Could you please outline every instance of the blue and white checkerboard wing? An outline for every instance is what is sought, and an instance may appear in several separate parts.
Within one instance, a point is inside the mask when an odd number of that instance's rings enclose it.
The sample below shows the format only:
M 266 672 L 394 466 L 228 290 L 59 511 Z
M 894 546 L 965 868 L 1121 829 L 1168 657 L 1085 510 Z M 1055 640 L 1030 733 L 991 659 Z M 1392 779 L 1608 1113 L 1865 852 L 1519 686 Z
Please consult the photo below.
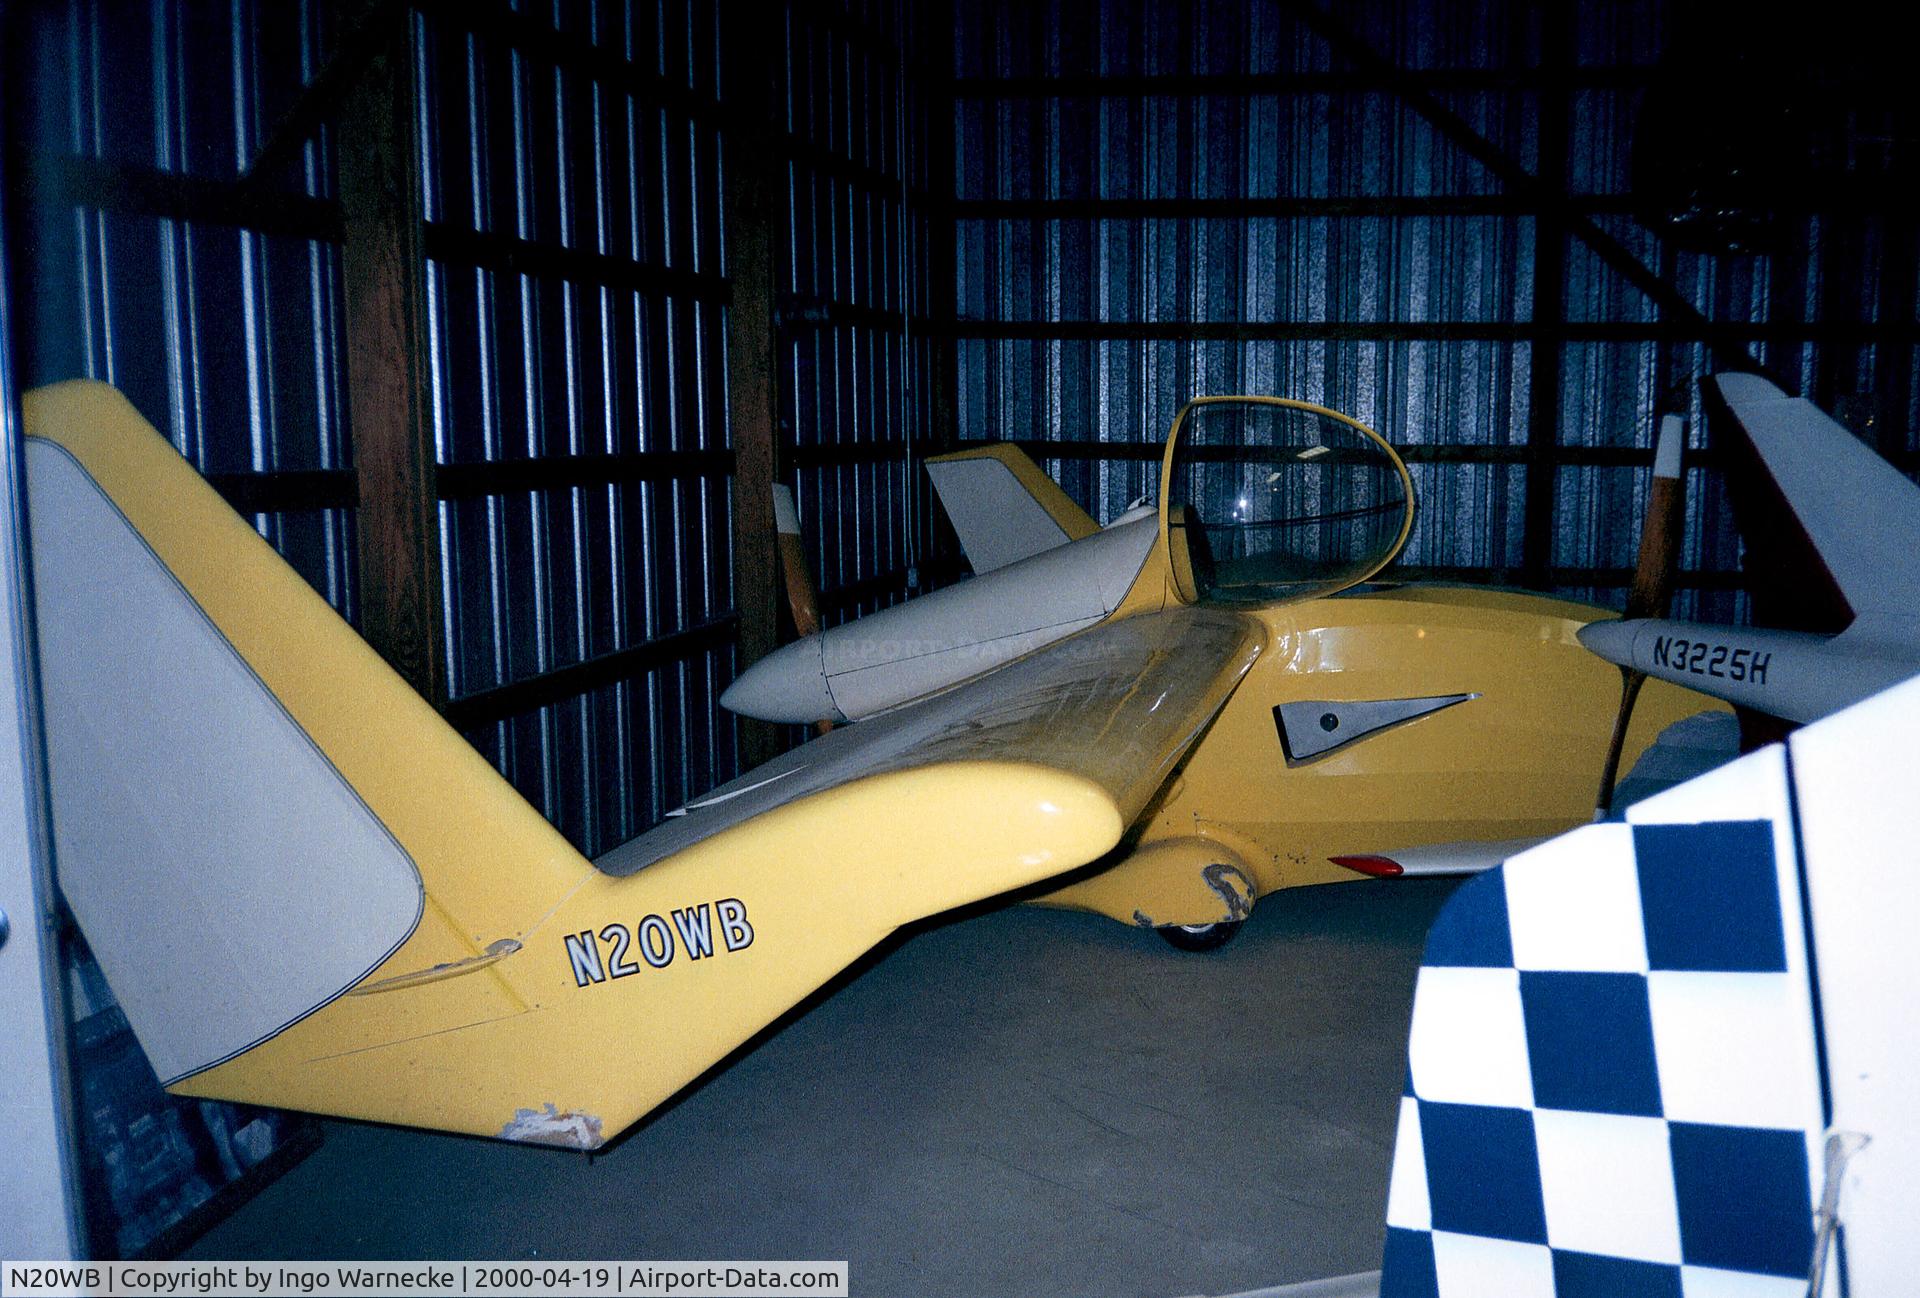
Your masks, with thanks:
M 1663 1064 L 1671 1057 L 1673 1076 L 1665 1087 L 1668 1118 L 1809 1129 L 1809 1159 L 1817 1161 L 1824 1111 L 1810 971 L 1785 749 L 1773 746 L 1637 805 L 1627 813 L 1634 830 L 1650 951 L 1650 979 Z M 1753 828 L 1738 830 L 1701 822 L 1747 821 Z
M 1920 1202 L 1920 1003 L 1914 995 L 1912 955 L 1920 928 L 1920 830 L 1914 772 L 1920 768 L 1920 682 L 1910 682 L 1794 734 L 1789 745 L 1800 827 L 1834 1129 L 1866 1136 L 1869 1142 L 1847 1165 L 1840 1202 L 1849 1292 L 1857 1296 L 1915 1292 L 1915 1204 Z
M 1768 1297 L 1804 1293 L 1824 1119 L 1783 752 L 1759 753 L 1638 805 L 1625 823 L 1588 826 L 1525 853 L 1462 886 L 1435 921 L 1418 978 L 1389 1204 L 1382 1294 L 1476 1298 L 1480 1295 L 1674 1294 Z

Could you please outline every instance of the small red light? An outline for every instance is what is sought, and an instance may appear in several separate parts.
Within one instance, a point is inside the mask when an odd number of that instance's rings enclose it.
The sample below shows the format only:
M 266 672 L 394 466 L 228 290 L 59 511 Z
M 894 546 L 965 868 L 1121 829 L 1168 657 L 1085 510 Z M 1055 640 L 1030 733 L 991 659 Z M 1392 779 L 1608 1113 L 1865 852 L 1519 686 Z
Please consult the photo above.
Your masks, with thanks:
M 1400 877 L 1404 872 L 1400 864 L 1385 856 L 1370 854 L 1333 856 L 1328 859 L 1333 863 L 1365 875 L 1384 878 Z

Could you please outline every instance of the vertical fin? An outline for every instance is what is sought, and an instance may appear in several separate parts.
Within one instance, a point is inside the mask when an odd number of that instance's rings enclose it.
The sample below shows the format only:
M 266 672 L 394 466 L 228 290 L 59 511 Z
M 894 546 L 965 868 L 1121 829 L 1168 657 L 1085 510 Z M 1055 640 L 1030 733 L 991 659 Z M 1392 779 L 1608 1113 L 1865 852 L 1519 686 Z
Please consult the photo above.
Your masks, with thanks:
M 1092 534 L 1099 528 L 1023 451 L 1007 442 L 991 444 L 927 460 L 928 473 L 976 574 L 981 574 Z
M 829 736 L 781 769 L 840 766 L 787 780 L 750 772 L 747 793 L 649 832 L 624 872 L 590 864 L 350 628 L 115 390 L 86 381 L 43 388 L 23 400 L 55 834 L 67 894 L 144 1047 L 173 1092 L 578 1148 L 596 1147 L 720 1060 L 903 923 L 1049 877 L 1109 852 L 1165 775 L 1136 751 L 1178 759 L 1251 665 L 1265 640 L 1251 620 L 1196 609 L 1114 625 L 1102 637 L 1110 687 L 1081 699 L 1088 661 L 1032 658 L 980 693 L 950 692 L 879 748 L 888 729 Z M 1045 725 L 1017 707 L 975 724 L 1008 681 Z M 1139 748 L 1092 740 L 1126 733 Z
M 1749 575 L 1755 578 L 1757 620 L 1787 629 L 1836 632 L 1856 621 L 1864 631 L 1889 618 L 1911 626 L 1920 618 L 1920 570 L 1895 558 L 1920 553 L 1920 489 L 1847 429 L 1806 399 L 1789 397 L 1766 380 L 1750 374 L 1720 374 L 1706 381 L 1730 418 L 1732 441 L 1729 475 L 1747 546 Z

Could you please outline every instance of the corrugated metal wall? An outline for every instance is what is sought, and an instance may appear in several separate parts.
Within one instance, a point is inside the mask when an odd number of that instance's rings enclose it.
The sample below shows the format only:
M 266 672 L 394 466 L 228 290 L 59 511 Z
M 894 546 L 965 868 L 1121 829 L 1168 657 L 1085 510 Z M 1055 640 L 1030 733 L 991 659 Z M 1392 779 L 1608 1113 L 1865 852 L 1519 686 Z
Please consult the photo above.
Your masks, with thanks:
M 1633 217 L 1633 135 L 1677 12 L 1666 3 L 1542 7 L 1505 0 L 1360 5 L 1005 2 L 926 7 L 895 0 L 788 0 L 738 37 L 774 48 L 772 159 L 728 155 L 729 113 L 769 88 L 725 85 L 735 32 L 697 0 L 433 4 L 410 19 L 429 266 L 425 326 L 439 477 L 439 568 L 452 713 L 486 754 L 581 846 L 603 850 L 736 769 L 736 727 L 714 700 L 737 666 L 726 335 L 731 283 L 721 221 L 729 165 L 771 165 L 786 200 L 775 242 L 779 474 L 793 484 L 830 621 L 875 608 L 954 572 L 916 459 L 961 437 L 1051 441 L 1049 468 L 1102 517 L 1149 488 L 1166 422 L 1187 395 L 1243 389 L 1308 397 L 1356 414 L 1408 449 L 1422 503 L 1405 573 L 1536 585 L 1612 601 L 1632 557 L 1654 413 L 1729 349 L 1745 349 L 1912 465 L 1915 237 L 1911 215 L 1809 203 L 1782 253 L 1721 258 L 1686 251 Z M 337 43 L 326 1 L 64 0 L 23 23 L 33 94 L 13 96 L 42 165 L 23 370 L 33 382 L 86 374 L 114 381 L 351 618 L 358 584 L 337 204 L 328 131 L 269 195 L 237 196 L 233 182 Z M 1695 471 L 1682 613 L 1737 614 L 1736 543 L 1713 474 Z
M 1652 2 L 1550 7 L 1490 0 L 1348 4 L 1000 1 L 959 7 L 955 50 L 959 436 L 1076 442 L 1049 464 L 1076 496 L 1106 518 L 1152 481 L 1145 455 L 1186 397 L 1243 390 L 1307 398 L 1356 415 L 1408 450 L 1422 508 L 1401 568 L 1413 574 L 1534 584 L 1615 603 L 1635 553 L 1655 412 L 1675 399 L 1699 414 L 1692 380 L 1714 368 L 1708 343 L 1750 351 L 1790 385 L 1846 416 L 1872 412 L 1900 429 L 1882 448 L 1911 452 L 1915 229 L 1910 212 L 1805 213 L 1787 251 L 1773 257 L 1714 257 L 1681 252 L 1634 219 L 1629 177 L 1635 114 L 1656 77 L 1673 7 Z M 1736 541 L 1715 475 L 1694 471 L 1681 613 L 1736 615 Z M 1622 273 L 1631 259 L 1672 288 L 1659 299 Z M 1857 322 L 1894 326 L 1879 350 Z
M 300 236 L 312 213 L 289 209 L 257 231 L 159 215 L 181 197 L 169 177 L 232 181 L 324 58 L 324 25 L 316 3 L 135 5 L 76 0 L 39 8 L 31 25 L 18 16 L 9 31 L 32 42 L 14 66 L 34 69 L 32 93 L 18 98 L 34 115 L 21 125 L 36 152 L 78 163 L 39 171 L 30 250 L 19 259 L 32 285 L 22 304 L 34 314 L 20 341 L 26 384 L 85 376 L 113 383 L 205 474 L 338 471 L 351 465 L 338 344 L 339 253 L 329 241 Z M 354 616 L 354 529 L 350 508 L 325 508 L 257 513 L 255 524 L 336 607 Z M 145 190 L 146 210 L 107 201 L 124 174 Z M 311 165 L 297 181 L 309 196 L 326 194 L 327 169 Z
M 721 121 L 717 24 L 708 5 L 572 5 L 537 16 L 564 39 L 540 45 L 522 29 L 438 8 L 419 19 L 416 40 L 429 263 L 426 289 L 437 460 L 473 472 L 441 476 L 441 568 L 452 695 L 455 701 L 676 636 L 684 647 L 668 660 L 542 706 L 506 712 L 467 730 L 480 749 L 571 838 L 592 853 L 623 841 L 734 770 L 732 723 L 716 700 L 733 673 L 729 445 L 724 378 L 726 284 L 721 237 Z
M 338 248 L 309 234 L 316 212 L 295 204 L 250 231 L 160 214 L 193 208 L 192 186 L 168 182 L 189 175 L 229 179 L 317 62 L 319 25 L 304 5 L 265 6 L 237 29 L 220 13 L 150 6 L 76 4 L 39 10 L 31 26 L 12 13 L 1 29 L 9 80 L 6 181 L 18 179 L 23 139 L 62 166 L 36 165 L 31 192 L 9 189 L 7 204 L 33 201 L 8 227 L 11 307 L 26 324 L 9 342 L 28 385 L 84 375 L 119 386 L 195 465 L 242 504 L 274 505 L 257 491 L 264 482 L 314 484 L 297 509 L 267 508 L 252 515 L 257 528 L 339 609 L 355 610 L 354 519 L 339 486 L 350 457 L 337 346 Z M 164 1094 L 80 933 L 67 921 L 59 934 L 72 1100 L 78 1111 L 76 1161 L 87 1257 L 117 1258 L 173 1249 L 217 1220 L 217 1203 L 250 1194 L 318 1143 L 316 1119 Z M 130 183 L 145 192 L 141 204 L 107 200 Z M 33 95 L 17 94 L 22 67 L 34 68 Z M 305 193 L 320 195 L 321 176 L 307 174 Z
M 425 339 L 439 501 L 439 572 L 451 715 L 497 767 L 586 852 L 604 851 L 737 770 L 735 721 L 716 702 L 737 668 L 726 325 L 731 290 L 722 223 L 729 114 L 767 88 L 724 86 L 723 22 L 702 0 L 424 5 L 409 19 L 426 252 Z M 356 616 L 355 478 L 346 407 L 340 224 L 330 126 L 302 154 L 305 206 L 287 203 L 287 176 L 250 203 L 233 184 L 341 42 L 330 3 L 69 0 L 14 26 L 33 42 L 34 92 L 15 101 L 38 159 L 29 382 L 88 375 L 114 383 L 240 506 L 338 610 Z M 738 37 L 759 42 L 783 23 L 776 137 L 786 193 L 778 249 L 782 472 L 794 483 L 830 620 L 900 599 L 931 531 L 923 478 L 906 463 L 929 439 L 928 226 L 926 49 L 946 36 L 904 2 L 859 9 L 795 0 Z
M 926 478 L 917 465 L 933 438 L 932 365 L 937 341 L 929 328 L 933 271 L 929 250 L 936 203 L 930 192 L 930 67 L 947 36 L 941 7 L 873 2 L 852 13 L 820 0 L 795 0 L 787 5 L 781 105 L 789 138 L 785 161 L 789 225 L 780 251 L 778 279 L 784 302 L 780 359 L 782 442 L 827 623 L 897 602 L 915 579 L 928 583 L 947 568 L 918 572 L 933 543 Z

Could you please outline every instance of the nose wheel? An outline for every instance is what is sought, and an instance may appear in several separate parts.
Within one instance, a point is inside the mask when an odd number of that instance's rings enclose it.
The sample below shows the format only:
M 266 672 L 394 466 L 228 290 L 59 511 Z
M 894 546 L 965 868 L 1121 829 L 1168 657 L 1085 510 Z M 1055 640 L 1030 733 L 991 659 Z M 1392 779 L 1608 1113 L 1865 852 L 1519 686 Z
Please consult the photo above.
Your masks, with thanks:
M 1244 921 L 1235 920 L 1196 925 L 1170 925 L 1157 927 L 1155 931 L 1170 945 L 1181 951 L 1197 953 L 1218 949 L 1231 940 L 1242 929 Z

